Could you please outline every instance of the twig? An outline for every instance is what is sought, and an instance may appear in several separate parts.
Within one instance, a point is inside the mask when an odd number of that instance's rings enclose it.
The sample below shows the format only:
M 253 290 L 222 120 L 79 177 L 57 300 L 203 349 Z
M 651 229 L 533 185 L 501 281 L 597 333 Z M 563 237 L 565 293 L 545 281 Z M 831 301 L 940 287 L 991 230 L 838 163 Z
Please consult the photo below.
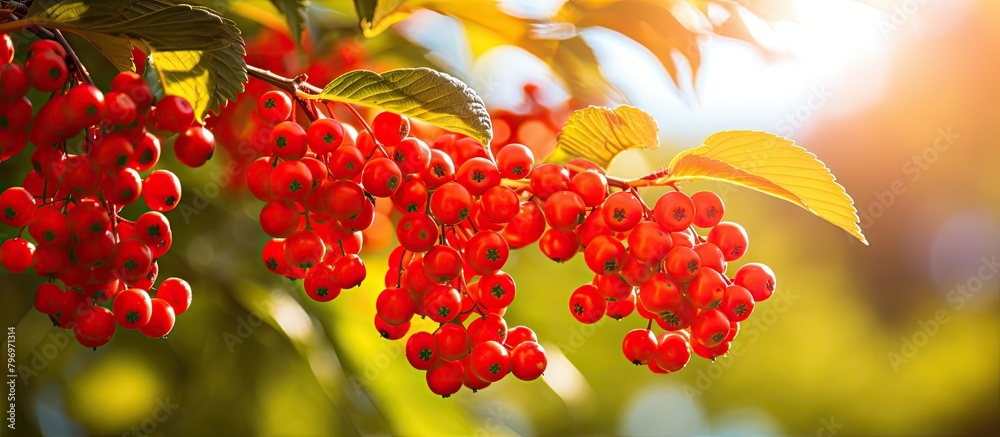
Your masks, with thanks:
M 77 72 L 82 80 L 86 81 L 89 85 L 94 85 L 94 82 L 83 64 L 76 53 L 69 44 L 59 29 L 51 29 L 55 39 L 66 51 Z

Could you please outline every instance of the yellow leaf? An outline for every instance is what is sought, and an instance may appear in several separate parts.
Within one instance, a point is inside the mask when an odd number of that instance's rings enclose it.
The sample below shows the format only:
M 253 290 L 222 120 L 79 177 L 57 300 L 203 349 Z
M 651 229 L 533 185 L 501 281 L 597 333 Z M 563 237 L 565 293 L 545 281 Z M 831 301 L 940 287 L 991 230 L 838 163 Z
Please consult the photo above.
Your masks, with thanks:
M 613 110 L 603 107 L 593 106 L 573 112 L 558 136 L 556 149 L 544 161 L 550 163 L 563 163 L 578 157 L 587 159 L 607 169 L 615 157 L 623 151 L 636 148 L 655 150 L 659 145 L 657 124 L 653 117 L 640 109 L 630 106 L 620 106 Z
M 523 39 L 529 33 L 529 27 L 526 21 L 503 12 L 497 0 L 465 0 L 461 1 L 441 0 L 381 0 L 377 1 L 355 1 L 361 20 L 361 26 L 365 36 L 371 38 L 381 33 L 397 22 L 401 21 L 417 10 L 426 9 L 455 18 L 466 25 L 480 26 L 489 29 L 499 41 L 510 43 Z
M 826 166 L 815 155 L 788 139 L 768 133 L 755 131 L 726 131 L 712 135 L 699 147 L 682 152 L 675 157 L 668 167 L 668 175 L 656 181 L 657 185 L 686 180 L 714 180 L 738 184 L 795 203 L 827 221 L 843 229 L 864 243 L 868 244 L 859 225 L 859 216 L 851 198 Z

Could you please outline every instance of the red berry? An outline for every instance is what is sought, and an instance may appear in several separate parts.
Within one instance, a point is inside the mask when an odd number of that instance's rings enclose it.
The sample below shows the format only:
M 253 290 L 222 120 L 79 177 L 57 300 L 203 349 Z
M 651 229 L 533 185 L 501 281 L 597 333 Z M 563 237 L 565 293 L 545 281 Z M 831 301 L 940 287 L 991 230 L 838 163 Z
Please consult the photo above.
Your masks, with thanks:
M 454 179 L 461 184 L 474 196 L 480 196 L 488 190 L 499 185 L 501 178 L 500 174 L 496 166 L 491 160 L 480 157 L 475 157 L 469 159 L 458 168 Z
M 721 302 L 727 286 L 726 278 L 714 269 L 701 269 L 699 273 L 686 287 L 686 295 L 693 305 L 704 310 L 717 307 Z
M 152 312 L 152 303 L 150 298 L 146 291 L 138 288 L 129 288 L 115 296 L 112 307 L 116 322 L 123 327 L 129 329 L 137 329 L 142 327 L 147 324 L 150 320 Z
M 639 288 L 637 296 L 643 307 L 650 312 L 658 314 L 667 312 L 678 307 L 684 297 L 680 285 L 676 280 L 661 272 L 657 272 L 652 275 L 649 280 L 642 284 Z
M 339 296 L 341 290 L 336 284 L 331 265 L 326 263 L 322 263 L 309 269 L 304 276 L 303 287 L 307 295 L 314 300 L 318 302 L 327 302 Z M 273 265 L 277 267 L 277 263 L 268 265 L 269 269 Z M 271 270 L 274 272 L 277 268 Z
M 151 315 L 149 321 L 143 326 L 139 328 L 140 332 L 145 336 L 149 338 L 159 338 L 164 337 L 171 331 L 174 326 L 176 318 L 174 310 L 167 301 L 157 298 L 151 299 Z
M 472 349 L 472 342 L 466 328 L 459 324 L 448 323 L 441 326 L 433 335 L 434 345 L 439 356 L 446 360 L 453 361 L 457 361 L 468 355 Z
M 595 274 L 603 275 L 614 274 L 621 270 L 625 263 L 627 255 L 625 248 L 620 241 L 612 237 L 603 235 L 594 238 L 586 248 L 584 253 L 584 257 L 587 265 Z
M 593 285 L 587 284 L 576 289 L 570 297 L 569 306 L 572 315 L 579 321 L 586 324 L 596 323 L 606 312 L 607 303 L 604 298 Z
M 552 228 L 564 232 L 570 232 L 583 222 L 586 215 L 586 206 L 580 196 L 573 192 L 568 190 L 556 192 L 549 196 L 543 205 L 543 209 L 546 221 Z
M 112 92 L 118 92 L 126 95 L 133 100 L 139 114 L 146 114 L 152 104 L 153 96 L 148 86 L 142 76 L 134 72 L 128 71 L 117 73 L 113 79 L 111 85 Z
M 321 155 L 336 151 L 345 141 L 345 129 L 341 123 L 331 118 L 323 118 L 315 121 L 311 123 L 306 131 L 307 143 L 312 152 Z
M 15 51 L 13 41 L 8 34 L 4 33 L 0 33 L 0 64 L 7 64 L 12 62 L 14 57 Z
M 436 224 L 432 218 L 426 214 L 421 212 L 412 212 L 404 215 L 397 224 L 397 238 L 400 243 L 407 251 L 420 253 L 428 250 L 435 245 L 438 239 L 439 232 Z
M 108 343 L 114 335 L 117 326 L 115 322 L 114 314 L 106 308 L 99 306 L 95 306 L 85 310 L 78 316 L 76 326 L 74 329 L 75 338 L 84 346 L 94 348 L 102 346 Z
M 285 91 L 272 90 L 266 92 L 258 99 L 257 106 L 257 111 L 263 121 L 272 125 L 277 124 L 286 120 L 291 116 L 292 110 L 292 103 L 291 98 Z
M 543 235 L 539 243 L 539 248 L 548 258 L 560 263 L 565 262 L 574 257 L 581 247 L 576 232 L 564 232 L 554 229 L 548 229 Z
M 401 140 L 395 147 L 392 153 L 392 158 L 399 168 L 402 174 L 407 175 L 418 173 L 426 169 L 430 163 L 431 157 L 431 150 L 429 146 L 420 139 L 411 137 Z
M 461 388 L 465 379 L 465 370 L 463 366 L 460 362 L 448 361 L 440 361 L 440 365 L 429 370 L 426 374 L 426 382 L 431 391 L 436 394 L 446 398 L 455 393 Z
M 53 92 L 63 87 L 66 82 L 68 75 L 67 67 L 64 56 L 50 51 L 36 52 L 31 54 L 25 65 L 32 86 L 42 92 Z
M 708 236 L 708 241 L 716 245 L 721 250 L 726 261 L 733 261 L 739 259 L 746 251 L 748 247 L 748 238 L 745 230 L 741 225 L 731 222 L 722 222 L 712 229 Z
M 634 228 L 643 218 L 644 213 L 642 201 L 635 196 L 632 192 L 624 191 L 620 191 L 608 196 L 604 203 L 602 210 L 604 221 L 613 231 L 620 232 L 625 232 Z
M 649 265 L 658 265 L 666 256 L 672 247 L 672 240 L 669 232 L 657 223 L 653 221 L 643 221 L 634 227 L 628 238 L 629 254 L 641 263 Z
M 35 202 L 33 196 L 25 189 L 21 187 L 9 187 L 0 194 L 0 222 L 12 227 L 23 227 L 30 221 L 35 210 Z
M 664 270 L 673 278 L 683 283 L 689 282 L 695 278 L 701 270 L 701 261 L 699 256 L 693 249 L 682 246 L 674 246 L 667 254 L 665 261 Z
M 362 174 L 362 184 L 367 192 L 376 197 L 390 197 L 399 187 L 402 182 L 402 173 L 396 163 L 387 158 L 378 158 L 370 161 L 365 165 Z
M 623 339 L 622 346 L 623 353 L 628 361 L 636 365 L 642 365 L 647 364 L 655 359 L 657 354 L 657 340 L 654 334 L 650 330 L 644 329 L 634 329 L 627 333 Z
M 570 179 L 569 172 L 563 166 L 556 164 L 543 164 L 534 168 L 530 176 L 530 191 L 537 197 L 544 200 L 554 193 L 569 190 L 570 186 Z
M 448 182 L 435 190 L 430 197 L 430 211 L 436 220 L 442 224 L 449 225 L 454 225 L 460 223 L 469 216 L 473 202 L 473 197 L 464 186 L 456 182 Z
M 397 340 L 403 337 L 408 331 L 411 325 L 410 322 L 395 326 L 389 325 L 376 314 L 375 319 L 375 325 L 376 329 L 383 338 L 390 340 Z
M 388 288 L 379 293 L 376 303 L 376 312 L 386 323 L 394 326 L 403 324 L 409 322 L 415 314 L 417 303 L 413 296 L 407 290 L 393 287 L 394 288 Z
M 504 343 L 508 346 L 513 348 L 524 342 L 536 342 L 537 344 L 538 339 L 534 332 L 529 328 L 525 326 L 516 326 L 508 329 L 507 336 Z
M 428 189 L 434 189 L 455 179 L 455 166 L 450 156 L 442 150 L 435 149 L 431 149 L 430 161 L 425 169 L 419 173 L 419 178 L 427 184 Z
M 431 282 L 443 283 L 457 277 L 462 272 L 462 254 L 455 248 L 445 245 L 435 245 L 423 256 L 424 273 Z
M 471 353 L 471 363 L 476 374 L 481 378 L 489 382 L 496 382 L 500 380 L 510 372 L 511 362 L 510 354 L 503 345 L 495 341 L 486 341 L 476 345 Z
M 22 238 L 12 238 L 3 242 L 2 246 L 0 246 L 0 261 L 6 269 L 12 273 L 19 273 L 24 271 L 31 266 L 32 260 L 35 250 L 35 246 L 28 241 Z
M 201 126 L 191 126 L 182 132 L 175 141 L 174 148 L 175 153 L 179 161 L 188 167 L 195 168 L 202 166 L 214 155 L 216 145 L 214 136 L 211 131 Z
M 429 370 L 439 363 L 439 358 L 435 343 L 435 337 L 429 333 L 424 331 L 420 331 L 413 334 L 407 341 L 405 349 L 406 358 L 412 367 L 419 370 Z
M 156 102 L 156 125 L 158 129 L 176 133 L 180 133 L 192 124 L 195 118 L 194 110 L 191 105 L 184 97 L 169 95 L 162 98 Z
M 511 369 L 511 373 L 517 378 L 524 381 L 530 381 L 536 379 L 543 374 L 547 367 L 547 357 L 543 348 L 536 341 L 524 341 L 513 348 L 510 353 Z
M 409 119 L 404 116 L 386 111 L 378 114 L 372 122 L 372 127 L 376 140 L 383 145 L 390 147 L 396 146 L 402 139 L 406 138 L 410 131 L 410 124 Z
M 515 143 L 510 143 L 499 150 L 496 155 L 496 161 L 498 170 L 503 178 L 515 180 L 522 179 L 527 176 L 531 172 L 534 165 L 534 157 L 531 149 L 524 145 Z
M 439 323 L 445 323 L 449 322 L 458 316 L 461 304 L 461 297 L 456 289 L 446 285 L 440 285 L 434 287 L 428 294 L 424 302 L 428 317 L 432 320 Z
M 176 315 L 184 314 L 190 306 L 192 299 L 192 293 L 190 285 L 184 280 L 179 278 L 168 278 L 162 282 L 157 290 L 156 297 L 165 301 L 172 307 Z
M 502 234 L 512 248 L 521 248 L 538 241 L 545 231 L 545 218 L 541 209 L 533 202 L 521 202 L 520 210 L 504 229 Z
M 305 199 L 311 191 L 313 186 L 313 179 L 312 174 L 308 167 L 300 161 L 291 160 L 279 163 L 274 169 L 271 175 L 271 185 L 274 195 L 279 198 L 300 201 Z
M 696 213 L 693 220 L 693 224 L 698 227 L 705 228 L 711 228 L 719 224 L 724 215 L 725 209 L 722 199 L 716 194 L 710 191 L 701 191 L 692 195 L 691 198 L 694 204 Z
M 691 327 L 691 332 L 692 336 L 696 341 L 709 348 L 716 346 L 724 341 L 731 328 L 730 322 L 721 311 L 717 309 L 703 310 L 696 317 Z
M 509 256 L 510 250 L 506 240 L 498 233 L 494 231 L 481 231 L 469 239 L 464 250 L 464 257 L 465 261 L 473 271 L 483 275 L 495 272 L 501 269 L 505 264 Z
M 751 292 L 755 302 L 763 301 L 771 297 L 776 287 L 776 280 L 773 271 L 766 265 L 759 263 L 748 263 L 737 270 L 734 280 L 735 284 L 744 287 Z
M 658 367 L 668 372 L 675 372 L 684 368 L 690 360 L 691 354 L 691 348 L 687 339 L 681 334 L 670 332 L 666 332 L 659 337 L 658 341 L 659 343 L 656 351 L 655 362 Z
M 314 266 L 320 263 L 324 258 L 326 251 L 326 245 L 317 233 L 311 230 L 298 230 L 284 240 L 284 250 L 285 260 L 289 265 L 306 269 Z
M 272 200 L 263 207 L 259 216 L 259 221 L 263 230 L 269 235 L 276 237 L 287 237 L 292 235 L 299 227 L 301 219 L 298 208 L 295 203 L 289 201 L 279 200 Z
M 271 132 L 268 151 L 275 156 L 287 160 L 298 160 L 304 157 L 308 150 L 307 143 L 307 135 L 305 130 L 298 123 L 290 121 L 278 123 Z
M 360 257 L 356 254 L 347 254 L 333 262 L 331 272 L 336 284 L 343 289 L 358 287 L 366 277 L 366 268 Z
M 181 196 L 181 188 L 179 179 L 171 172 L 167 170 L 155 170 L 147 176 L 143 182 L 143 187 L 142 196 L 147 206 L 154 211 L 164 212 L 169 211 L 175 208 L 180 200 Z
M 653 208 L 653 214 L 656 221 L 667 230 L 673 232 L 678 232 L 687 229 L 691 224 L 693 220 L 695 212 L 694 205 L 690 197 L 683 193 L 674 191 L 675 192 L 669 192 L 660 197 Z

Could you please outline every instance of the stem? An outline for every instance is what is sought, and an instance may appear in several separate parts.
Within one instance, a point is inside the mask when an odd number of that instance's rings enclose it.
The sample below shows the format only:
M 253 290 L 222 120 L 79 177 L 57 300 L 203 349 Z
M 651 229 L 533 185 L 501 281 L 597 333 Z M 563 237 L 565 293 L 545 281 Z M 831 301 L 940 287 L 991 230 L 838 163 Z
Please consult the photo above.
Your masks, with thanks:
M 387 159 L 389 155 L 380 143 L 376 139 L 373 129 L 361 115 L 352 105 L 345 103 L 340 103 L 348 109 L 355 118 L 367 131 L 376 147 L 372 152 L 372 154 L 367 157 L 369 159 L 373 156 L 376 150 L 380 151 Z
M 52 29 L 52 32 L 56 41 L 59 42 L 66 51 L 76 70 L 81 79 L 91 85 L 95 85 L 86 68 L 61 32 L 57 29 Z

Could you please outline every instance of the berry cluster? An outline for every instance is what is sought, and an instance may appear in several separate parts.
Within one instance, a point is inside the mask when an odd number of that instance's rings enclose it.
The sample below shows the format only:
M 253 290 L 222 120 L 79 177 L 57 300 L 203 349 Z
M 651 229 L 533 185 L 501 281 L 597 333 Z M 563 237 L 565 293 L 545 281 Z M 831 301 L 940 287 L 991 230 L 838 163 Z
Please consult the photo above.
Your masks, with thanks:
M 679 191 L 667 192 L 650 209 L 633 187 L 609 193 L 607 178 L 599 170 L 570 166 L 582 171 L 571 174 L 564 166 L 544 165 L 536 168 L 531 181 L 535 196 L 544 200 L 530 236 L 538 235 L 543 226 L 541 217 L 551 227 L 540 236 L 540 248 L 545 255 L 558 262 L 566 261 L 582 250 L 585 263 L 595 275 L 591 283 L 580 286 L 570 295 L 569 308 L 573 316 L 582 323 L 594 323 L 606 316 L 619 320 L 635 312 L 649 321 L 646 328 L 633 330 L 625 336 L 622 347 L 625 358 L 637 365 L 646 365 L 655 373 L 668 373 L 682 369 L 689 361 L 692 352 L 709 360 L 726 354 L 739 330 L 739 323 L 750 316 L 756 302 L 766 300 L 774 291 L 775 277 L 764 264 L 750 263 L 739 268 L 732 280 L 726 276 L 728 263 L 740 259 L 748 248 L 748 236 L 741 225 L 722 221 L 725 206 L 717 194 L 709 191 L 698 192 L 691 196 Z M 653 321 L 666 332 L 656 336 L 651 329 Z M 710 229 L 706 239 L 695 228 Z
M 130 71 L 115 76 L 108 94 L 85 82 L 83 73 L 68 66 L 65 48 L 52 40 L 38 40 L 30 46 L 24 66 L 16 61 L 8 35 L 0 35 L 0 156 L 2 162 L 22 152 L 30 141 L 34 147 L 30 157 L 32 168 L 21 185 L 0 192 L 0 223 L 19 229 L 17 237 L 5 240 L 0 247 L 0 264 L 15 274 L 30 269 L 50 281 L 38 286 L 34 308 L 50 317 L 57 326 L 73 330 L 80 344 L 95 348 L 108 343 L 118 327 L 136 329 L 149 338 L 163 337 L 173 329 L 176 316 L 186 311 L 191 303 L 191 289 L 183 279 L 167 278 L 154 290 L 158 272 L 157 259 L 167 252 L 173 243 L 169 220 L 162 214 L 176 207 L 182 193 L 178 178 L 168 170 L 153 170 L 161 153 L 160 139 L 145 126 L 165 134 L 179 133 L 174 150 L 181 162 L 193 167 L 203 164 L 215 150 L 211 132 L 194 124 L 194 111 L 184 98 L 168 96 L 155 101 L 144 79 Z M 31 87 L 54 96 L 32 116 L 32 104 L 25 95 Z M 149 210 L 131 221 L 121 216 L 122 209 L 141 198 Z
M 260 97 L 257 117 L 273 126 L 264 156 L 249 165 L 246 182 L 253 195 L 267 202 L 260 214 L 261 228 L 273 238 L 263 248 L 263 261 L 270 271 L 294 279 L 304 279 L 305 294 L 318 301 L 331 301 L 345 289 L 357 286 L 366 278 L 366 267 L 358 255 L 363 245 L 362 231 L 373 225 L 377 199 L 387 199 L 402 216 L 396 230 L 400 245 L 392 252 L 385 290 L 378 297 L 375 327 L 385 339 L 402 339 L 409 331 L 411 318 L 418 314 L 441 324 L 434 333 L 418 332 L 407 340 L 407 354 L 415 368 L 426 370 L 431 391 L 445 396 L 455 393 L 463 384 L 476 391 L 512 373 L 525 381 L 539 377 L 546 364 L 544 352 L 530 329 L 521 326 L 508 331 L 503 315 L 515 294 L 514 280 L 501 270 L 509 254 L 509 245 L 498 231 L 518 214 L 519 200 L 513 189 L 500 185 L 502 177 L 519 180 L 530 173 L 534 159 L 528 147 L 509 144 L 497 157 L 506 166 L 502 172 L 480 142 L 453 134 L 441 135 L 430 145 L 412 135 L 408 118 L 389 112 L 380 112 L 360 133 L 334 119 L 321 116 L 305 128 L 291 120 L 293 99 L 282 91 L 269 91 Z M 464 324 L 474 312 L 478 317 Z

